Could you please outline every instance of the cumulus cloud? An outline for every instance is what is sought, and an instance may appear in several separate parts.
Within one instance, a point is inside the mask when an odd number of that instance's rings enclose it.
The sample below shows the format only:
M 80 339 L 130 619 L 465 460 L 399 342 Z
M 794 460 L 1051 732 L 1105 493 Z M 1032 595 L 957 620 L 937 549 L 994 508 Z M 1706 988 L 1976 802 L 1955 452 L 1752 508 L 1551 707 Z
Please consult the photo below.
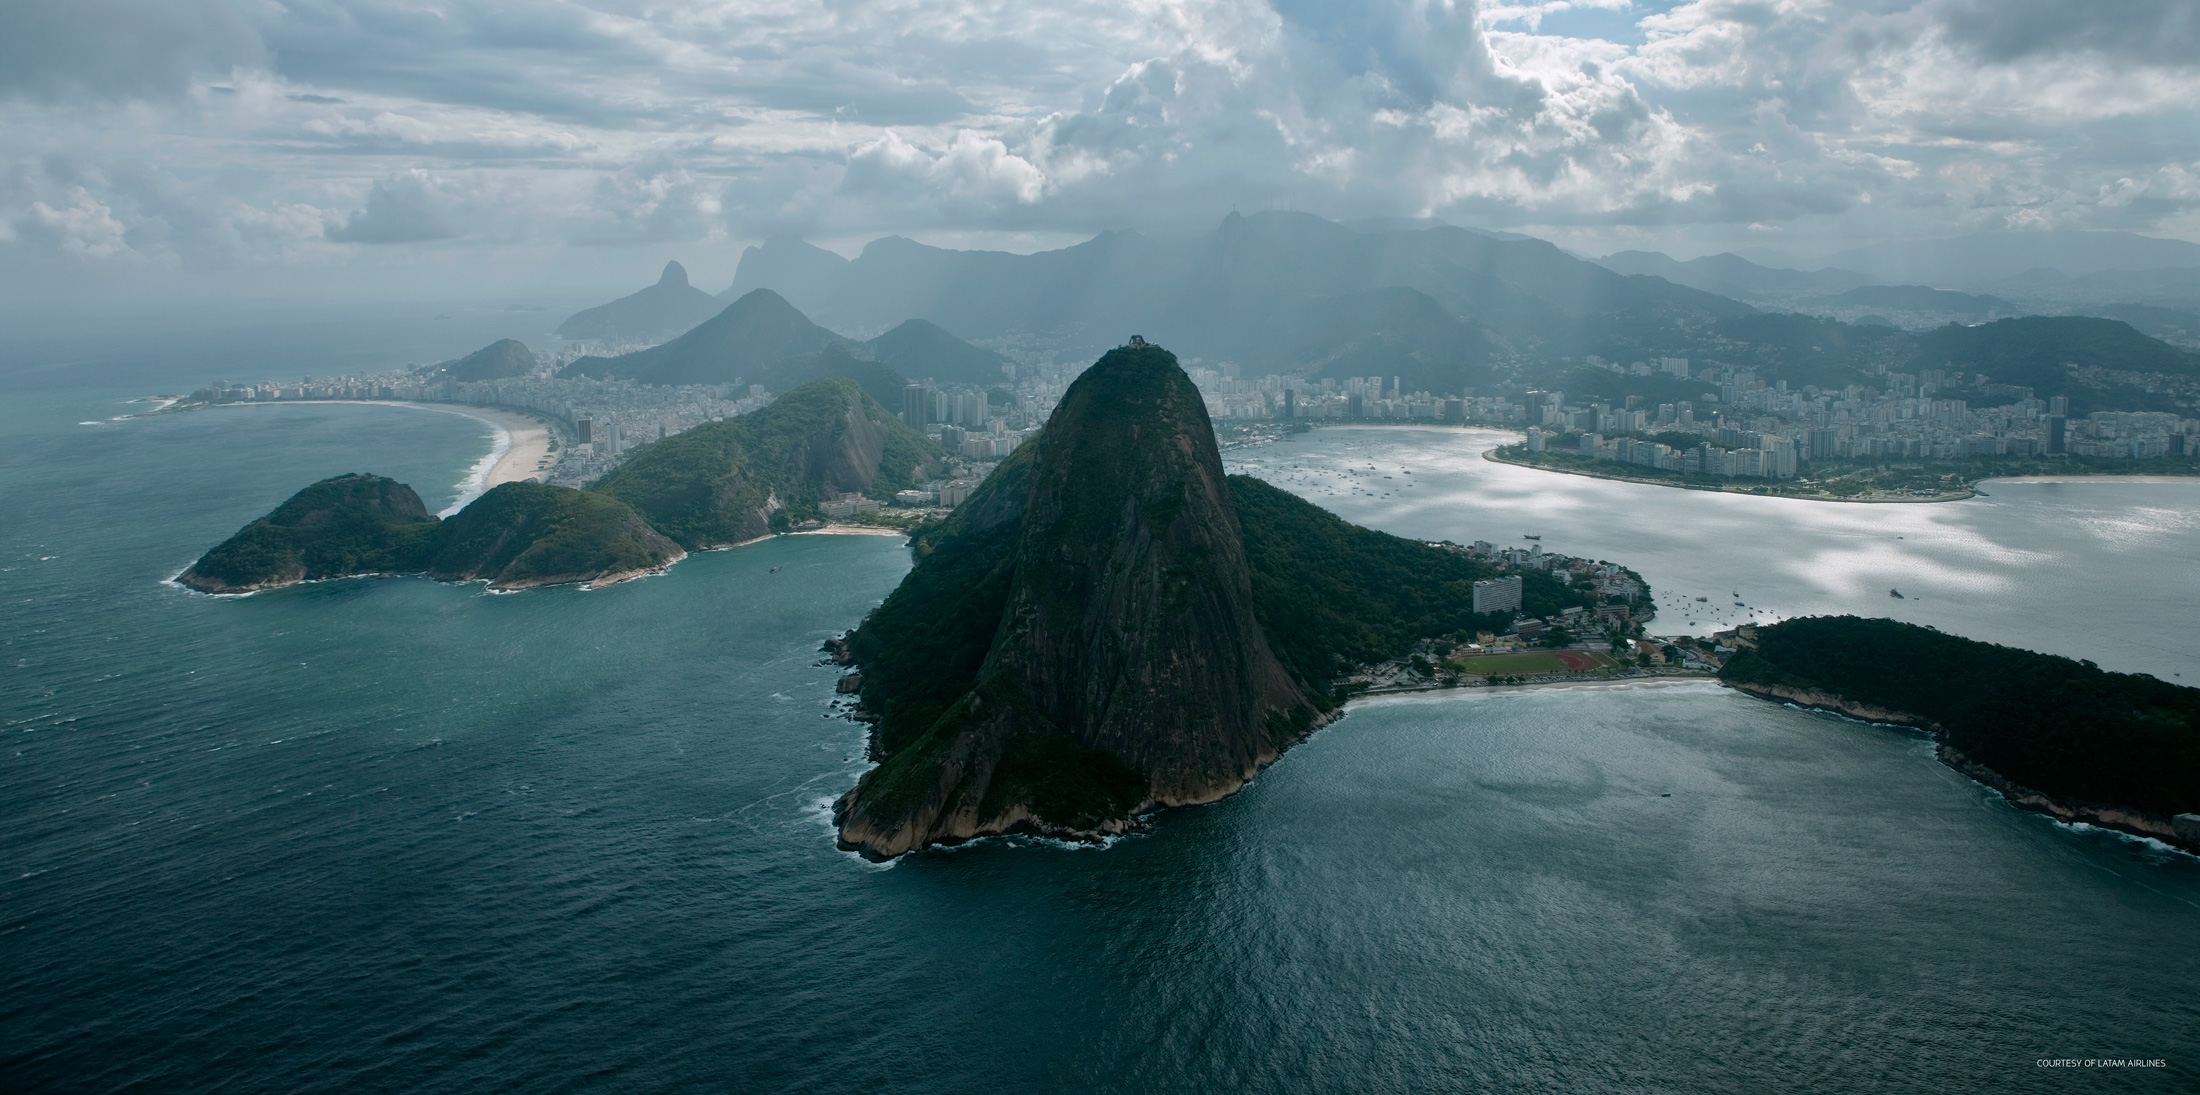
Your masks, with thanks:
M 572 0 L 27 0 L 0 9 L 0 262 L 35 254 L 89 264 L 148 260 L 188 265 L 402 261 L 405 243 L 458 240 L 437 250 L 731 244 L 785 229 L 840 239 L 913 228 L 963 240 L 987 232 L 1053 237 L 1115 226 L 1174 229 L 1211 224 L 1229 208 L 1291 207 L 1338 217 L 1428 217 L 1554 234 L 1587 247 L 1624 236 L 1709 251 L 1777 231 L 1788 240 L 1872 237 L 2008 226 L 2198 227 L 2200 30 L 2187 0 L 1681 0 L 1162 0 L 819 4 L 811 0 L 704 0 L 678 5 L 590 4 Z
M 1945 27 L 1950 40 L 1987 62 L 2007 62 L 2030 56 L 2093 53 L 2123 61 L 2177 68 L 2200 67 L 2200 8 L 2187 0 L 2121 0 L 2111 3 L 2082 3 L 2065 0 L 1950 0 L 1935 7 L 1933 17 Z
M 962 129 L 943 147 L 933 151 L 911 144 L 892 130 L 855 148 L 848 156 L 848 168 L 840 187 L 841 193 L 861 197 L 944 199 L 980 206 L 1005 203 L 1030 204 L 1040 201 L 1046 187 L 1046 176 L 1029 161 L 1010 152 L 1003 141 Z
M 451 224 L 447 210 L 451 203 L 447 188 L 425 172 L 415 170 L 376 180 L 367 196 L 364 207 L 353 213 L 340 225 L 327 228 L 326 237 L 337 242 L 368 244 L 399 244 L 451 239 L 460 234 Z
M 723 237 L 721 184 L 699 177 L 685 169 L 667 168 L 660 164 L 653 170 L 646 167 L 602 176 L 594 187 L 590 213 L 583 215 L 584 225 L 572 237 L 577 244 L 599 246 L 649 243 L 702 241 Z
M 15 225 L 18 237 L 43 244 L 65 254 L 86 258 L 104 258 L 120 254 L 126 247 L 124 227 L 115 217 L 111 208 L 94 198 L 81 186 L 70 187 L 65 200 L 55 206 L 42 201 L 32 201 L 26 214 Z

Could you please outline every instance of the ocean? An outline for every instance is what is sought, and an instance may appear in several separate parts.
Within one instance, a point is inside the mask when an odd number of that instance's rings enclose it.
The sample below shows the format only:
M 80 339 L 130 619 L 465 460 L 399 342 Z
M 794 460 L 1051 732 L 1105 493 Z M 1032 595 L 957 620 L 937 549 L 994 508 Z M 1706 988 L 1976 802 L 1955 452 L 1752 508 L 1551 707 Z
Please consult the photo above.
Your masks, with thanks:
M 440 508 L 489 446 L 488 427 L 457 416 L 386 407 L 292 406 L 111 421 L 139 388 L 69 386 L 44 373 L 0 412 L 0 1086 L 19 1091 L 1413 1092 L 1494 1090 L 1617 1092 L 2193 1090 L 2200 1075 L 2200 859 L 2018 811 L 1939 764 L 1921 736 L 1756 701 L 1708 684 L 1497 691 L 1360 703 L 1223 803 L 1159 815 L 1150 830 L 1099 849 L 1003 838 L 877 865 L 834 849 L 828 804 L 864 771 L 862 727 L 839 717 L 818 646 L 884 598 L 910 564 L 897 539 L 801 535 L 689 558 L 664 575 L 596 591 L 549 589 L 504 595 L 413 579 L 359 579 L 212 599 L 164 583 L 199 553 L 312 479 L 357 469 L 401 478 Z M 1947 507 L 1866 507 L 1728 499 L 1558 477 L 1488 479 L 1464 438 L 1324 430 L 1230 457 L 1356 519 L 1408 535 L 1539 543 L 1637 565 L 1684 622 L 1694 595 L 1740 591 L 1706 627 L 1746 614 L 1858 606 L 2165 675 L 2192 669 L 2190 563 L 2200 498 L 2183 484 L 2046 484 Z M 1365 457 L 1392 488 L 1351 497 L 1341 484 Z M 2080 1077 L 2043 1059 L 2162 1062 Z

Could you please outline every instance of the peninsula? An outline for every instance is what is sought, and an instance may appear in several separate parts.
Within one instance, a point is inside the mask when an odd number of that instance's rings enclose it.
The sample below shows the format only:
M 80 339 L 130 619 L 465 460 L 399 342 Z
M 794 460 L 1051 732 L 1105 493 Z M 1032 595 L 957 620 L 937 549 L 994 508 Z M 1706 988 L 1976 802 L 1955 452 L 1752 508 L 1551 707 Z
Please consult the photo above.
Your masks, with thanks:
M 2013 806 L 2160 840 L 2200 853 L 2200 700 L 2200 691 L 2145 675 L 2108 672 L 2088 662 L 1990 644 L 1888 619 L 1837 616 L 1800 618 L 1738 632 L 1739 648 L 1719 673 L 1723 683 L 1762 698 L 1831 710 L 1866 720 L 1912 726 L 1934 734 L 1940 760 L 2000 792 Z
M 1203 399 L 1172 354 L 1135 338 L 1081 374 L 1038 435 L 1017 449 L 947 521 L 914 537 L 915 569 L 844 642 L 878 764 L 836 805 L 841 845 L 879 858 L 990 834 L 1022 831 L 1085 839 L 1128 831 L 1146 811 L 1221 799 L 1334 714 L 1352 690 L 1343 680 L 1357 668 L 1406 656 L 1424 639 L 1504 628 L 1517 606 L 1476 614 L 1474 583 L 1496 576 L 1496 567 L 1465 552 L 1355 527 L 1288 493 L 1250 478 L 1225 477 Z M 1509 590 L 1552 609 L 1586 595 L 1541 574 Z

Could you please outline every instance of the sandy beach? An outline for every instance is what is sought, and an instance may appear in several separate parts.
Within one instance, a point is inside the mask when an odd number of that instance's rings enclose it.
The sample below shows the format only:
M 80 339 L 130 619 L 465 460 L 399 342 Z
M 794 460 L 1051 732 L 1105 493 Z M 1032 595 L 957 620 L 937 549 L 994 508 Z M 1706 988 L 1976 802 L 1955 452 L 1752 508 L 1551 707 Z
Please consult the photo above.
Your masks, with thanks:
M 908 533 L 904 530 L 878 526 L 844 525 L 828 525 L 820 528 L 796 530 L 792 535 L 861 535 L 907 537 Z
M 407 404 L 391 404 L 464 415 L 492 424 L 505 433 L 504 449 L 483 473 L 481 485 L 484 490 L 504 483 L 540 478 L 555 464 L 557 455 L 549 447 L 551 433 L 545 423 L 524 413 L 496 408 L 470 407 L 411 403 Z
M 499 408 L 383 400 L 288 400 L 219 404 L 215 407 L 283 406 L 310 403 L 336 403 L 402 407 L 469 417 L 490 425 L 495 431 L 490 450 L 469 472 L 459 485 L 458 498 L 440 514 L 447 517 L 487 490 L 501 484 L 544 477 L 561 454 L 550 449 L 551 434 L 548 426 L 541 420 L 521 412 Z

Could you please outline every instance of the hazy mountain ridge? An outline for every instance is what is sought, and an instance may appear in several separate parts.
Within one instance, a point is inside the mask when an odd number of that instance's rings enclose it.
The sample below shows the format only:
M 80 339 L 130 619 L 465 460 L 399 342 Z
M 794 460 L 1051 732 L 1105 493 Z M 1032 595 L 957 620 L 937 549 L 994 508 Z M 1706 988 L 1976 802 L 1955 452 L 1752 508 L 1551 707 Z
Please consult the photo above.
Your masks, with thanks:
M 526 376 L 532 373 L 539 364 L 537 357 L 525 344 L 513 339 L 502 339 L 462 357 L 417 370 L 424 374 L 464 382 L 492 380 Z
M 1730 252 L 1681 261 L 1659 252 L 1623 250 L 1596 260 L 1599 264 L 1622 274 L 1660 277 L 1668 281 L 1740 299 L 1750 299 L 1770 290 L 1820 292 L 1839 292 L 1879 281 L 1871 275 L 1830 267 L 1809 271 L 1764 266 Z
M 1616 312 L 1708 318 L 1748 313 L 1749 305 L 1657 279 L 1627 277 L 1575 258 L 1539 239 L 1507 239 L 1450 227 L 1368 233 L 1302 213 L 1233 214 L 1214 230 L 1188 240 L 1164 241 L 1127 231 L 1109 231 L 1071 247 L 1028 255 L 935 248 L 896 236 L 872 241 L 855 260 L 800 262 L 800 242 L 780 239 L 745 253 L 735 286 L 752 291 L 776 271 L 800 267 L 800 304 L 825 325 L 878 330 L 914 316 L 981 342 L 1024 338 L 1062 347 L 1086 347 L 1134 329 L 1199 356 L 1240 360 L 1252 368 L 1282 370 L 1307 365 L 1277 333 L 1297 331 L 1309 303 L 1399 287 L 1427 295 L 1458 319 L 1529 344 L 1564 344 L 1572 321 L 1583 315 Z
M 667 342 L 617 357 L 582 357 L 565 366 L 560 376 L 625 377 L 652 384 L 718 384 L 755 376 L 789 358 L 845 341 L 837 334 L 818 325 L 776 293 L 761 288 L 718 310 L 704 321 Z
M 559 337 L 578 340 L 641 341 L 664 339 L 688 330 L 717 313 L 721 306 L 712 296 L 690 285 L 685 268 L 676 261 L 669 261 L 657 283 L 638 292 L 603 305 L 578 312 L 555 329 Z
M 2200 315 L 2149 306 L 2047 308 L 2019 299 L 1913 285 L 1850 284 L 1871 276 L 1852 270 L 1774 271 L 1728 253 L 1682 263 L 1652 252 L 1625 252 L 1587 263 L 1541 241 L 1436 227 L 1370 233 L 1302 214 L 1231 215 L 1211 233 L 1173 242 L 1116 230 L 1071 247 L 1031 255 L 938 249 L 896 236 L 874 241 L 853 261 L 782 235 L 745 251 L 737 288 L 785 271 L 826 323 L 887 332 L 861 344 L 842 338 L 778 291 L 754 287 L 712 319 L 666 344 L 616 358 L 582 358 L 566 371 L 667 383 L 746 380 L 779 392 L 824 375 L 850 376 L 883 404 L 897 406 L 896 386 L 919 379 L 982 386 L 998 383 L 1006 358 L 948 332 L 1003 344 L 1060 346 L 1131 330 L 1258 371 L 1324 378 L 1379 375 L 1437 394 L 1556 385 L 1587 355 L 1623 363 L 1669 357 L 1755 369 L 1760 379 L 1826 386 L 1877 385 L 1884 370 L 1927 368 L 1922 340 L 1938 323 L 1980 321 L 2030 312 L 2113 314 L 2170 337 L 2192 339 Z M 2027 369 L 2041 395 L 2068 394 L 2088 408 L 2152 408 L 2163 400 L 2142 385 L 2093 377 L 2085 384 Z M 1609 265 L 1695 278 L 1707 285 L 1748 281 L 1764 309 L 1648 273 L 1620 273 Z M 1666 401 L 1702 395 L 1692 382 L 1629 378 L 1616 388 Z M 2183 358 L 2129 344 L 2138 354 L 2123 372 L 2184 371 Z M 1964 359 L 1963 336 L 1937 336 L 1933 351 Z
M 1833 254 L 1825 260 L 1828 265 L 1860 271 L 1891 282 L 1918 282 L 1935 285 L 1970 285 L 2007 276 L 2009 271 L 2048 268 L 2079 277 L 2104 272 L 2173 267 L 2200 267 L 2200 244 L 2119 231 L 2064 230 L 1984 232 L 1933 240 L 1888 240 Z

